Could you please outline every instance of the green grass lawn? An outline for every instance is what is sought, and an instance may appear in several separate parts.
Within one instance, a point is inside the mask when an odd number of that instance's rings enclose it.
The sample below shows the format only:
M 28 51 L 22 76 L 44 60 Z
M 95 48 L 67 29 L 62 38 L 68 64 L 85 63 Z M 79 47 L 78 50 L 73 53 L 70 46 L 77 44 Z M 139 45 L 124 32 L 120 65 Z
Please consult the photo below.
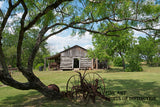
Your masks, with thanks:
M 100 99 L 97 99 L 95 104 L 94 105 L 91 101 L 86 105 L 77 104 L 72 102 L 67 99 L 55 100 L 54 101 L 50 100 L 49 100 L 35 90 L 24 91 L 15 89 L 11 87 L 6 86 L 1 83 L 0 84 L 0 107 L 7 106 L 11 106 L 15 107 L 20 106 L 33 106 L 37 107 L 41 106 L 62 107 L 68 106 L 69 107 L 75 106 L 74 107 L 84 106 L 103 107 L 109 106 L 110 107 L 114 106 L 121 107 L 151 107 L 149 106 L 154 107 L 160 106 L 160 67 L 143 67 L 145 71 L 141 72 L 122 72 L 121 68 L 115 68 L 107 71 L 103 70 L 91 71 L 93 72 L 97 72 L 100 76 L 101 75 L 104 80 L 106 87 L 106 95 L 111 98 L 111 102 L 104 101 Z M 66 83 L 69 77 L 72 75 L 77 74 L 72 71 L 51 71 L 43 72 L 35 71 L 35 74 L 47 85 L 51 84 L 52 83 L 56 84 L 59 86 L 61 91 L 65 91 Z M 23 82 L 27 81 L 26 80 L 22 75 L 20 72 L 14 72 L 12 76 L 17 80 Z M 142 100 L 142 98 L 147 98 L 150 97 L 150 99 L 146 100 Z

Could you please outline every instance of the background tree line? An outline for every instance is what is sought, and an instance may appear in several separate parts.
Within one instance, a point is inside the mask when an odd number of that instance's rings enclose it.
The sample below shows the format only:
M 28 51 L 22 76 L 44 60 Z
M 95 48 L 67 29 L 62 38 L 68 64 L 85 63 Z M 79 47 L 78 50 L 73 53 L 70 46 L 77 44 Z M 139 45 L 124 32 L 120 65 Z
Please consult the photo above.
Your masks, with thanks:
M 10 33 L 7 29 L 4 34 L 3 41 L 3 49 L 6 59 L 7 65 L 11 65 L 11 67 L 16 67 L 16 59 L 17 53 L 16 55 L 17 50 L 16 52 L 17 42 L 15 41 L 18 41 L 17 32 L 13 33 Z M 32 51 L 37 38 L 36 36 L 38 33 L 38 29 L 33 29 L 31 30 L 25 34 L 25 36 L 22 48 L 22 62 L 24 66 L 26 66 L 28 62 L 27 61 Z M 50 53 L 47 47 L 47 42 L 43 42 L 40 46 L 40 47 L 39 51 L 38 51 L 34 61 L 33 68 L 36 69 L 41 65 L 43 65 L 44 61 L 44 58 L 51 55 L 50 54 Z M 18 30 L 17 28 L 16 30 Z
M 122 31 L 118 31 L 110 34 L 118 35 L 119 34 L 121 36 L 117 37 L 107 37 L 103 35 L 97 34 L 93 34 L 92 42 L 94 47 L 94 49 L 91 49 L 88 51 L 91 58 L 97 58 L 101 61 L 109 60 L 108 61 L 108 62 L 111 61 L 113 62 L 114 66 L 119 66 L 123 67 L 124 71 L 142 71 L 141 62 L 147 62 L 145 63 L 149 66 L 160 66 L 160 40 L 159 35 L 153 36 L 149 35 L 144 37 L 140 36 L 138 37 L 134 37 L 133 34 L 134 34 L 132 30 L 126 30 Z M 99 26 L 99 30 L 102 31 L 106 30 L 107 29 L 114 29 L 112 25 L 111 24 L 105 25 L 106 24 L 101 24 L 101 26 Z M 120 25 L 116 24 L 117 27 L 121 27 L 124 25 Z

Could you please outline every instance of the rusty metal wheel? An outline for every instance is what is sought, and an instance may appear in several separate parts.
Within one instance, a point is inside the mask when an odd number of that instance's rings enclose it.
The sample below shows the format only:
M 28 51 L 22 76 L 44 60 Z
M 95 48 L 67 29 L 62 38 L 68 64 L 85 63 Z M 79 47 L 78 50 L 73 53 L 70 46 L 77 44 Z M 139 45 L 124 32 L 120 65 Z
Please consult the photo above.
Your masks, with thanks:
M 66 89 L 67 94 L 68 92 L 68 97 L 72 100 L 79 100 L 80 98 L 80 96 L 78 90 L 81 90 L 80 86 L 81 86 L 80 82 L 80 78 L 79 75 L 74 75 L 70 77 L 67 82 Z
M 86 73 L 84 77 L 87 84 L 89 84 L 93 87 L 89 87 L 90 89 L 90 94 L 93 94 L 93 97 L 95 93 L 97 97 L 98 96 L 100 95 L 104 96 L 105 92 L 105 86 L 103 78 L 97 73 L 93 72 L 89 72 L 91 73 Z
M 71 91 L 73 86 L 81 85 L 80 84 L 80 80 L 79 75 L 74 75 L 72 76 L 68 79 L 66 87 L 66 91 L 69 92 Z
M 77 102 L 81 104 L 84 104 L 88 102 L 90 98 L 93 101 L 91 102 L 95 102 L 96 95 L 97 96 L 98 96 L 104 99 L 107 97 L 104 96 L 105 90 L 105 86 L 104 82 L 102 78 L 99 74 L 92 72 L 88 73 L 84 72 L 84 73 L 82 76 L 80 72 L 76 72 L 80 74 L 78 75 L 74 75 L 69 78 L 67 82 L 66 89 L 67 93 L 69 93 L 68 96 L 72 101 Z
M 80 80 L 80 76 L 77 74 L 78 75 L 74 75 L 69 78 L 67 82 L 66 89 L 67 94 L 68 92 L 68 98 L 69 98 L 76 103 L 85 103 L 88 99 L 88 93 L 84 90 L 82 89 Z M 83 83 L 85 81 L 84 79 Z

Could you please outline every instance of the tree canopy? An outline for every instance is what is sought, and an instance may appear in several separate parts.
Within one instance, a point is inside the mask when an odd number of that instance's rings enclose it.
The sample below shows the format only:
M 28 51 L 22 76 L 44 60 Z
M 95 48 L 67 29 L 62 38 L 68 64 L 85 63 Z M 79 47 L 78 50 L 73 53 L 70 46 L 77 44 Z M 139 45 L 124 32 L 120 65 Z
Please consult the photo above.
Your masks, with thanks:
M 91 33 L 97 34 L 101 34 L 107 36 L 118 36 L 120 35 L 113 32 L 121 31 L 129 29 L 133 29 L 153 36 L 159 32 L 158 26 L 159 26 L 160 9 L 159 0 L 151 0 L 153 1 L 145 0 L 0 0 L 5 2 L 6 4 L 4 8 L 0 9 L 0 60 L 3 70 L 0 71 L 0 81 L 7 85 L 11 86 L 18 89 L 26 90 L 33 89 L 37 90 L 46 96 L 50 98 L 58 98 L 59 94 L 48 89 L 45 84 L 40 81 L 38 77 L 34 75 L 33 70 L 33 63 L 41 44 L 50 37 L 55 35 L 69 28 L 73 28 L 73 34 L 77 32 L 81 35 L 87 31 Z M 8 35 L 17 34 L 15 35 L 16 51 L 16 64 L 19 70 L 27 78 L 28 82 L 24 83 L 19 82 L 13 79 L 9 73 L 6 61 L 6 56 L 3 50 L 4 41 L 5 37 L 4 37 L 7 30 L 10 30 Z M 28 33 L 35 28 L 39 28 L 35 36 L 36 37 L 35 42 L 28 58 L 27 65 L 24 65 L 22 55 L 23 51 L 23 47 Z M 112 28 L 108 28 L 102 31 L 97 29 L 101 26 L 104 24 L 111 24 Z M 123 25 L 122 27 L 117 27 L 116 24 Z M 48 34 L 47 31 L 51 30 L 52 32 Z
M 129 51 L 130 48 L 133 42 L 134 42 L 133 33 L 131 30 L 125 30 L 121 31 L 116 31 L 108 34 L 113 35 L 119 35 L 119 37 L 111 36 L 106 37 L 106 36 L 99 34 L 94 34 L 93 37 L 92 41 L 93 41 L 94 50 L 93 51 L 91 50 L 89 51 L 89 55 L 94 58 L 98 58 L 100 60 L 107 60 L 112 59 L 116 56 L 118 55 L 120 56 L 122 60 L 123 67 L 125 70 L 125 55 L 127 51 Z M 101 26 L 99 28 L 100 32 L 101 31 L 108 29 L 113 29 L 115 28 L 111 25 L 113 24 L 104 25 L 106 24 L 101 24 Z M 115 25 L 115 27 L 119 27 L 120 28 L 124 26 L 122 25 Z M 94 55 L 96 56 L 92 56 L 92 53 L 96 54 Z

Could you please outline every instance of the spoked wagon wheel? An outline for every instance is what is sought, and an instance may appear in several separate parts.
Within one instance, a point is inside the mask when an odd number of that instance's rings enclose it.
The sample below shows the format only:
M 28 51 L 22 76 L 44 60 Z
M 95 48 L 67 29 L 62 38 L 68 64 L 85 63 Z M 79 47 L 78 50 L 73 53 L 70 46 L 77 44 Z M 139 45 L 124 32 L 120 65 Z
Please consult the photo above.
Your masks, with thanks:
M 74 75 L 70 77 L 67 82 L 66 89 L 67 94 L 68 92 L 68 97 L 75 102 L 82 102 L 83 100 L 83 98 L 85 94 L 84 95 L 83 91 L 81 87 L 80 76 L 78 75 Z
M 89 93 L 93 96 L 95 96 L 104 97 L 105 91 L 105 86 L 104 81 L 100 75 L 94 72 L 89 72 L 91 73 L 86 73 L 84 77 L 87 84 L 90 84 L 90 87 L 87 88 L 91 91 Z

